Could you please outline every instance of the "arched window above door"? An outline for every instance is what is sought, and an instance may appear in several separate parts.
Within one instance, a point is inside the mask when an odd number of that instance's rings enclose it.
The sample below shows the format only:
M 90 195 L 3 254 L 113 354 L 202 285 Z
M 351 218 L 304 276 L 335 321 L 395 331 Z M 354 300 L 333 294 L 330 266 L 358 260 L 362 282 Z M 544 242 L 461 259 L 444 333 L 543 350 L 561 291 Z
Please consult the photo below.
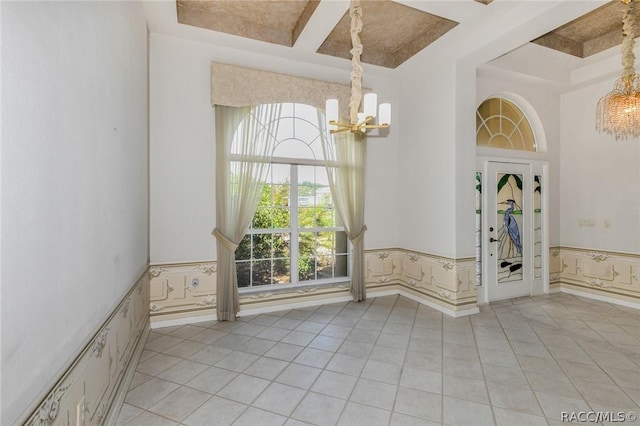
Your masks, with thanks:
M 476 112 L 476 145 L 484 147 L 537 152 L 537 146 L 532 126 L 524 112 L 515 104 L 511 101 L 502 97 L 492 97 L 484 101 L 478 108 Z

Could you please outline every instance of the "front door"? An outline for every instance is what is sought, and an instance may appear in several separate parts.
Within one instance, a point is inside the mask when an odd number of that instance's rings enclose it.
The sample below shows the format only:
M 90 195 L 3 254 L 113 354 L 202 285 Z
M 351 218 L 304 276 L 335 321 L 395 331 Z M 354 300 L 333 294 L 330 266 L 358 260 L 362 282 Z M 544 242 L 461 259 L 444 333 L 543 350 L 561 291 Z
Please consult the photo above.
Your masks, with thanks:
M 482 234 L 483 238 L 482 242 L 486 277 L 484 281 L 487 286 L 487 300 L 492 301 L 528 295 L 532 294 L 532 283 L 534 267 L 533 257 L 535 236 L 534 229 L 533 200 L 534 182 L 532 175 L 531 165 L 492 161 L 487 164 L 486 189 L 482 191 L 485 195 L 483 213 L 486 212 Z

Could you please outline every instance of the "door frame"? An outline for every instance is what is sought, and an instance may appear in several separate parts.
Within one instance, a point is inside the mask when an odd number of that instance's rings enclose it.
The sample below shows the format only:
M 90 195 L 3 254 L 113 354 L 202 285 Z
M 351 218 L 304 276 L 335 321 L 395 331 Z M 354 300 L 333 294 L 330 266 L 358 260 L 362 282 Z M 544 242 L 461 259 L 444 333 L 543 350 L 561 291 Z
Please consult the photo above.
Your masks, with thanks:
M 490 255 L 488 241 L 490 236 L 488 230 L 489 225 L 488 215 L 484 212 L 487 208 L 487 194 L 485 188 L 487 188 L 487 178 L 489 171 L 489 163 L 506 163 L 529 166 L 532 176 L 541 175 L 541 205 L 542 213 L 541 222 L 542 230 L 541 263 L 542 273 L 540 278 L 536 278 L 532 270 L 531 285 L 531 295 L 549 294 L 549 190 L 548 162 L 544 161 L 521 158 L 510 158 L 490 156 L 476 156 L 476 171 L 482 173 L 481 184 L 483 189 L 482 194 L 482 209 L 483 213 L 481 219 L 481 271 L 483 281 L 488 276 L 489 261 Z M 477 283 L 477 304 L 484 304 L 489 303 L 489 286 L 484 283 Z M 533 262 L 535 252 L 532 247 L 529 261 Z M 530 205 L 533 205 L 533 192 L 530 193 Z

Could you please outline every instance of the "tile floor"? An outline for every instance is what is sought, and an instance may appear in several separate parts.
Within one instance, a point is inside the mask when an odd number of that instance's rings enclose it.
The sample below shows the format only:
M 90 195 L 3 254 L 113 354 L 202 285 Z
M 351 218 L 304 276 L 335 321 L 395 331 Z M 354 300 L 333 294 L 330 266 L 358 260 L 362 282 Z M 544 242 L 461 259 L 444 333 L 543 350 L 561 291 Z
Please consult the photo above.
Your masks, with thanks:
M 453 319 L 401 296 L 378 297 L 361 303 L 340 303 L 240 318 L 237 322 L 212 322 L 156 329 L 150 335 L 117 423 L 129 425 L 253 425 L 479 425 L 561 425 L 562 412 L 632 412 L 640 415 L 640 311 L 563 294 L 529 297 L 491 304 L 475 316 Z

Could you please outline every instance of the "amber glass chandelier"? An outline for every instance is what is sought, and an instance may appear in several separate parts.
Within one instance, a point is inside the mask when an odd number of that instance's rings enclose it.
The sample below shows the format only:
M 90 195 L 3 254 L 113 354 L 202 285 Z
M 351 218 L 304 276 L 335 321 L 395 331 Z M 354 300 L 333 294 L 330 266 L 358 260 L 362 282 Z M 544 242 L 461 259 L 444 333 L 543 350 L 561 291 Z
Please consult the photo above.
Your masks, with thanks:
M 635 137 L 640 137 L 640 100 L 639 77 L 634 68 L 635 57 L 634 50 L 635 24 L 634 20 L 635 4 L 634 0 L 621 0 L 622 3 L 627 5 L 623 19 L 623 30 L 622 57 L 623 71 L 622 75 L 616 82 L 614 89 L 599 100 L 597 107 L 596 127 L 597 131 L 615 135 L 615 139 L 625 139 L 630 136 Z

